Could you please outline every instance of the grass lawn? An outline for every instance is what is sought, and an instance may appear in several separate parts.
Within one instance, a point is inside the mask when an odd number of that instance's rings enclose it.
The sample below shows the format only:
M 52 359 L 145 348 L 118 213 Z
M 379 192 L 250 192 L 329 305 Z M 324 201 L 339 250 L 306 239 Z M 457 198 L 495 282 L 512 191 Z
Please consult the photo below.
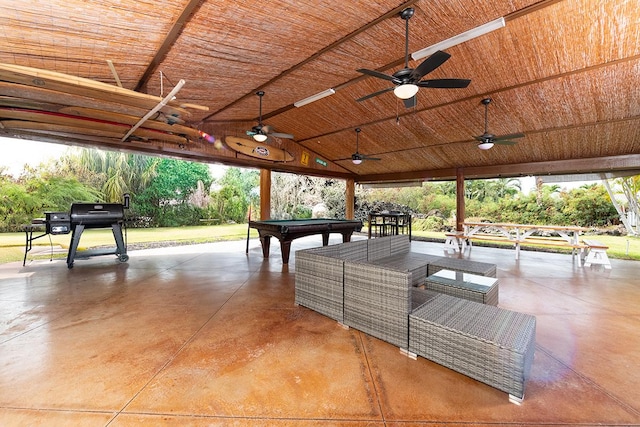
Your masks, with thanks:
M 127 229 L 127 243 L 130 249 L 150 247 L 172 244 L 193 244 L 246 239 L 247 233 L 247 224 L 233 224 L 229 225 L 195 226 L 187 227 L 134 229 Z M 635 237 L 599 235 L 589 237 L 609 246 L 607 253 L 610 258 L 640 260 L 640 238 Z M 24 255 L 25 237 L 24 233 L 0 233 L 0 263 L 21 261 Z M 54 254 L 54 258 L 66 258 L 66 252 L 69 246 L 71 234 L 66 235 L 47 235 L 33 242 L 34 250 L 41 249 L 42 255 L 29 254 L 30 258 L 50 258 L 50 247 L 49 236 L 54 247 L 59 248 Z M 115 246 L 114 238 L 110 229 L 91 229 L 84 232 L 80 241 L 80 250 L 99 246 Z M 444 240 L 444 232 L 413 231 L 414 236 L 423 238 Z M 258 238 L 256 229 L 251 229 L 250 238 Z M 366 227 L 361 231 L 366 234 Z M 506 248 L 511 245 L 502 245 Z
M 166 228 L 129 229 L 126 232 L 126 238 L 129 248 L 141 248 L 154 246 L 160 242 L 175 244 L 190 244 L 205 243 L 221 241 L 246 239 L 247 233 L 247 224 L 233 224 L 231 225 L 199 226 Z M 24 258 L 25 233 L 0 233 L 0 263 L 20 261 Z M 80 240 L 79 250 L 101 246 L 116 246 L 111 229 L 90 229 L 84 231 Z M 70 244 L 71 234 L 65 235 L 48 235 L 33 241 L 34 251 L 38 248 L 43 248 L 43 254 L 38 257 L 49 258 L 50 238 L 52 246 L 64 249 L 64 254 L 54 254 L 56 258 L 61 257 L 66 258 L 66 252 Z M 258 237 L 256 230 L 251 228 L 251 238 Z M 34 236 L 39 235 L 34 232 Z

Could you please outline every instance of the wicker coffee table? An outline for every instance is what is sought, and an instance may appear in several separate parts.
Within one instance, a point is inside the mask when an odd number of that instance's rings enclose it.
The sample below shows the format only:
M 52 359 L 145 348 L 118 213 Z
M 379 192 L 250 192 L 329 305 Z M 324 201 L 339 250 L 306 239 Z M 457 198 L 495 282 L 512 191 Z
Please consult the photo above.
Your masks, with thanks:
M 434 274 L 438 271 L 443 269 L 459 271 L 489 277 L 496 277 L 497 269 L 496 264 L 467 260 L 469 259 L 463 259 L 447 257 L 433 257 L 429 261 L 428 270 L 427 274 L 430 275 Z
M 497 306 L 499 297 L 498 279 L 491 277 L 481 276 L 473 274 L 443 269 L 427 277 L 424 285 L 425 289 L 489 305 Z

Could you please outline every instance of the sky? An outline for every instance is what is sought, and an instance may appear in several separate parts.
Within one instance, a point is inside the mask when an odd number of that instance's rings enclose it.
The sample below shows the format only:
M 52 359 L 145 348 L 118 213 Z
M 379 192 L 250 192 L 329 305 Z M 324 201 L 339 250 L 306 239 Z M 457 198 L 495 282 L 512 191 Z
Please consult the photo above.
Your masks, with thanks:
M 0 137 L 0 147 L 3 147 L 0 151 L 0 166 L 6 166 L 8 169 L 8 173 L 16 177 L 21 173 L 25 164 L 35 166 L 49 159 L 61 157 L 70 147 L 64 145 L 47 143 L 8 138 Z
M 7 172 L 14 177 L 18 177 L 23 170 L 25 164 L 32 166 L 36 166 L 50 159 L 56 159 L 62 157 L 68 150 L 72 150 L 75 148 L 67 145 L 0 137 L 0 165 L 8 168 Z M 223 165 L 215 165 L 211 164 L 210 168 L 213 178 L 220 178 L 228 167 Z

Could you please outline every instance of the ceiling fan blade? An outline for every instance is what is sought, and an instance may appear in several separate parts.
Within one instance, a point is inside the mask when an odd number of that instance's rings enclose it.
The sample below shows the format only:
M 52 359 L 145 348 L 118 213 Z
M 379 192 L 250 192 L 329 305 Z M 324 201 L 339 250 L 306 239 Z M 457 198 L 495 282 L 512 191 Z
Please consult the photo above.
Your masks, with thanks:
M 482 142 L 491 140 L 492 138 L 482 135 L 480 136 L 473 136 L 474 139 Z
M 496 136 L 492 134 L 485 131 L 486 132 L 481 135 L 472 137 L 475 139 L 482 142 L 487 141 L 493 141 L 495 137 Z
M 371 98 L 382 94 L 393 90 L 395 89 L 395 87 L 391 87 L 373 93 L 365 96 L 356 100 L 358 102 L 360 102 Z
M 416 106 L 417 104 L 417 95 L 414 95 L 414 96 L 408 99 L 404 99 L 403 102 L 406 108 L 412 108 Z
M 250 129 L 252 130 L 247 130 L 246 133 L 249 136 L 253 136 L 259 133 L 262 133 L 263 129 L 263 127 L 260 123 L 259 125 L 254 126 Z
M 466 88 L 470 84 L 471 80 L 465 79 L 435 79 L 431 80 L 424 80 L 417 83 L 417 86 L 421 87 L 436 88 Z
M 503 140 L 496 140 L 498 139 L 491 141 L 495 143 L 495 144 L 506 145 L 513 145 L 517 144 L 517 141 Z
M 414 81 L 418 81 L 424 76 L 428 74 L 433 71 L 439 67 L 451 57 L 451 55 L 445 52 L 441 51 L 436 51 L 436 52 L 423 61 L 416 69 L 412 72 L 411 77 Z
M 494 141 L 496 142 L 505 140 L 514 139 L 525 137 L 526 136 L 522 133 L 513 133 L 515 134 L 511 134 L 494 137 Z
M 266 125 L 261 125 L 261 127 L 259 129 L 256 127 L 253 128 L 254 131 L 258 130 L 266 134 L 268 134 L 272 133 L 273 129 L 273 127 L 269 125 L 265 124 Z
M 290 134 L 274 132 L 270 133 L 268 135 L 279 138 L 288 139 L 294 139 L 294 136 Z
M 364 69 L 357 69 L 356 71 L 360 72 L 364 74 L 386 80 L 391 81 L 393 81 L 394 77 L 374 70 Z
M 269 136 L 278 137 L 276 138 L 294 139 L 294 136 L 290 134 L 284 133 L 275 132 L 275 129 L 270 125 L 266 124 L 261 127 L 261 132 Z M 255 127 L 253 130 L 256 131 Z

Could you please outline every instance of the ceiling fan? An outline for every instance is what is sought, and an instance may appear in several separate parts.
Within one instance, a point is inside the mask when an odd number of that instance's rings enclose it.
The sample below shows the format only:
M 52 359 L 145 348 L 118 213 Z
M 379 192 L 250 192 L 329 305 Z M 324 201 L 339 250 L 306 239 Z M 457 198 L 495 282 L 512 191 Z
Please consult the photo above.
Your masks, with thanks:
M 371 157 L 359 153 L 359 134 L 361 131 L 360 127 L 355 129 L 356 133 L 356 149 L 355 153 L 353 153 L 351 157 L 354 164 L 357 165 L 361 164 L 364 160 L 372 160 L 377 161 L 382 159 L 379 158 Z
M 417 68 L 413 69 L 408 67 L 409 53 L 409 19 L 414 15 L 414 8 L 406 8 L 400 13 L 400 17 L 406 22 L 405 53 L 405 59 L 404 68 L 395 72 L 394 74 L 388 75 L 374 70 L 364 69 L 358 69 L 357 71 L 374 77 L 386 80 L 391 81 L 395 86 L 368 95 L 356 100 L 359 102 L 393 90 L 395 95 L 399 98 L 404 100 L 405 106 L 409 108 L 416 105 L 416 95 L 420 87 L 451 89 L 452 88 L 465 88 L 470 84 L 470 80 L 466 79 L 442 79 L 422 80 L 423 77 L 436 69 L 449 59 L 451 55 L 442 51 L 437 51 L 422 62 Z
M 478 144 L 478 148 L 485 150 L 492 148 L 494 144 L 509 145 L 513 145 L 517 143 L 517 141 L 510 141 L 513 139 L 521 138 L 525 136 L 523 133 L 517 133 L 500 136 L 496 136 L 488 132 L 488 106 L 492 100 L 491 98 L 484 98 L 481 102 L 485 107 L 485 129 L 483 134 L 479 136 L 474 136 L 475 139 L 481 142 Z
M 256 141 L 261 142 L 266 141 L 268 137 L 272 137 L 289 139 L 293 139 L 295 137 L 292 135 L 283 133 L 273 132 L 273 127 L 266 125 L 262 125 L 262 98 L 266 92 L 262 91 L 259 91 L 255 93 L 260 98 L 259 111 L 259 116 L 258 125 L 255 126 L 250 130 L 246 132 L 248 136 L 252 136 Z

